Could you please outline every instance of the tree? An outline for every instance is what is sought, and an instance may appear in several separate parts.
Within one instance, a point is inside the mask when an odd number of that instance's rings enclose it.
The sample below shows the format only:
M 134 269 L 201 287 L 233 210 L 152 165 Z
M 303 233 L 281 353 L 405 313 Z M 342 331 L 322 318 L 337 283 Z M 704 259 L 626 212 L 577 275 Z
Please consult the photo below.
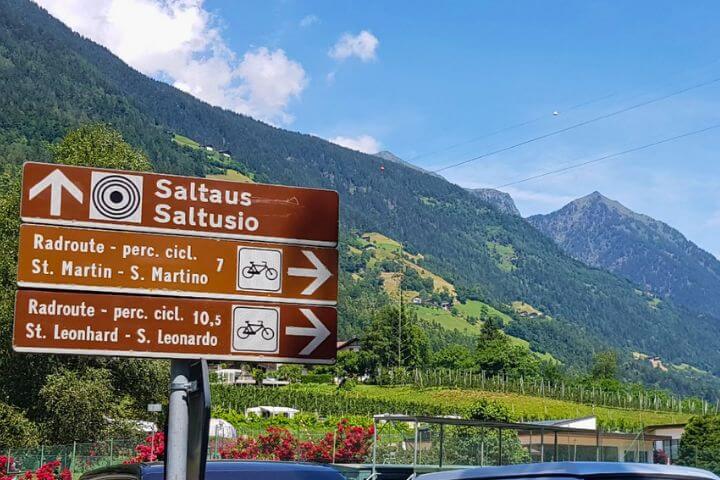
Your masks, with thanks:
M 484 323 L 480 332 L 474 357 L 476 368 L 492 374 L 501 373 L 517 376 L 537 376 L 540 371 L 540 360 L 526 347 L 512 344 L 511 339 L 500 329 L 498 320 L 491 316 Z
M 100 437 L 109 422 L 109 407 L 113 405 L 114 395 L 109 372 L 101 369 L 89 368 L 82 373 L 66 370 L 49 376 L 40 393 L 46 416 L 43 426 L 47 439 L 52 442 L 63 444 L 71 443 L 75 441 L 84 442 L 93 441 Z
M 705 416 L 697 416 L 690 419 L 681 438 L 677 464 L 697 467 L 706 469 L 720 475 L 720 416 L 716 415 L 707 415 Z
M 618 373 L 618 359 L 617 352 L 613 350 L 608 350 L 594 354 L 593 363 L 591 370 L 591 377 L 595 380 L 613 380 L 617 379 Z
M 467 347 L 460 345 L 449 345 L 434 353 L 432 357 L 432 366 L 434 367 L 452 369 L 466 369 L 473 368 L 474 364 L 471 352 Z
M 126 143 L 119 132 L 104 124 L 86 124 L 67 134 L 59 144 L 53 147 L 53 158 L 55 162 L 68 165 L 87 166 L 138 171 L 151 171 L 151 163 L 143 152 Z
M 46 410 L 45 399 L 38 397 L 48 378 L 64 370 L 82 371 L 89 367 L 109 369 L 112 383 L 117 387 L 117 394 L 132 396 L 132 409 L 139 416 L 144 415 L 147 402 L 158 400 L 166 395 L 167 375 L 168 367 L 167 362 L 142 360 L 112 359 L 15 353 L 11 346 L 17 260 L 20 193 L 20 169 L 16 165 L 3 163 L 0 178 L 0 368 L 4 373 L 0 377 L 0 399 L 26 412 L 30 419 L 37 421 L 47 421 L 53 415 Z M 74 165 L 82 165 L 124 169 L 147 170 L 151 166 L 145 155 L 125 142 L 118 132 L 107 126 L 99 124 L 91 124 L 70 132 L 57 145 L 51 148 L 54 154 L 54 161 Z M 106 405 L 106 411 L 112 411 L 117 401 Z
M 365 371 L 373 371 L 377 366 L 394 367 L 400 366 L 412 368 L 426 366 L 430 359 L 430 351 L 429 340 L 426 333 L 420 326 L 416 314 L 405 309 L 400 313 L 396 307 L 386 307 L 376 313 L 367 334 L 362 343 Z M 398 357 L 398 339 L 401 335 L 400 350 Z

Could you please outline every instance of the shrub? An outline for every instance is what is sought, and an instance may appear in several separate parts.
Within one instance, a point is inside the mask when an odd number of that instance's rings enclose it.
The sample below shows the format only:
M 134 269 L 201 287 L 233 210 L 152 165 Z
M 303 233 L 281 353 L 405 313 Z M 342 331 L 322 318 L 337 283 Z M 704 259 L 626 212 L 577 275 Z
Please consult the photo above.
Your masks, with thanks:
M 108 424 L 108 406 L 114 404 L 114 394 L 111 384 L 110 375 L 107 370 L 90 368 L 81 374 L 69 370 L 65 370 L 58 374 L 50 375 L 40 392 L 47 416 L 43 426 L 49 440 L 56 443 L 67 444 L 76 441 L 86 442 L 94 440 L 103 433 Z
M 220 451 L 221 457 L 231 459 L 257 459 L 291 461 L 312 461 L 322 463 L 362 463 L 366 461 L 371 447 L 374 430 L 373 426 L 366 427 L 350 424 L 349 420 L 342 418 L 334 432 L 328 432 L 318 440 L 299 441 L 290 431 L 285 428 L 273 426 L 267 427 L 266 434 L 259 434 L 257 438 L 247 437 L 238 439 L 235 443 L 224 446 Z
M 16 480 L 20 479 L 25 480 L 72 480 L 72 475 L 69 469 L 61 467 L 60 461 L 55 460 L 44 464 L 34 471 L 27 471 L 20 475 L 13 472 L 15 465 L 15 461 L 12 457 L 0 456 L 0 480 Z
M 138 463 L 164 460 L 165 456 L 165 436 L 163 432 L 157 432 L 147 436 L 144 443 L 140 444 L 135 447 L 136 456 L 123 463 Z
M 38 428 L 32 421 L 28 420 L 22 412 L 14 407 L 4 403 L 0 402 L 0 448 L 19 447 L 32 447 L 38 445 L 39 435 Z

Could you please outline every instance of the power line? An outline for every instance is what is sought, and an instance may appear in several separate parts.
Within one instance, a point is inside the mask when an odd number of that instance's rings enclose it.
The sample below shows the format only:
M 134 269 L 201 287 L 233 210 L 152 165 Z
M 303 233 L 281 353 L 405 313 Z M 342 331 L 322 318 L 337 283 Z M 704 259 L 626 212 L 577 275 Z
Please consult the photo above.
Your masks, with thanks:
M 674 91 L 670 93 L 648 100 L 605 114 L 538 136 L 529 139 L 506 147 L 485 153 L 481 155 L 434 170 L 430 173 L 437 173 L 494 155 L 501 153 L 544 139 L 602 120 L 616 116 L 638 108 L 640 108 L 696 89 L 720 82 L 720 76 L 716 78 Z
M 622 151 L 606 155 L 586 161 L 578 163 L 565 167 L 549 171 L 504 184 L 493 188 L 497 189 L 512 186 L 529 181 L 561 173 L 605 160 L 613 158 L 643 150 L 666 143 L 687 137 L 703 133 L 720 127 L 720 123 L 700 129 L 688 132 L 678 135 L 660 140 L 647 144 Z
M 456 148 L 465 145 L 479 141 L 502 133 L 526 126 L 548 118 L 548 113 L 519 123 L 506 126 L 494 131 L 466 140 L 432 151 L 420 154 L 406 160 L 411 162 L 421 158 L 445 152 Z M 560 112 L 568 112 L 612 97 L 617 95 L 617 93 L 611 93 L 603 96 L 582 102 L 560 110 Z

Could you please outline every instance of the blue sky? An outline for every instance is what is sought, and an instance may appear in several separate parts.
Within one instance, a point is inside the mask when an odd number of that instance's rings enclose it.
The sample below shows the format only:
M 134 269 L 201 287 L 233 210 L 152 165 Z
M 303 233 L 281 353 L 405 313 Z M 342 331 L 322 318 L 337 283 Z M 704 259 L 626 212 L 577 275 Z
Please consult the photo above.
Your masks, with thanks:
M 100 0 L 92 13 L 81 0 L 36 0 L 73 28 L 107 46 L 134 67 L 209 101 L 289 129 L 310 133 L 363 149 L 384 148 L 427 169 L 435 169 L 694 84 L 720 76 L 720 2 L 613 1 L 413 2 L 190 1 L 130 0 Z M 572 199 L 597 190 L 639 212 L 665 221 L 714 254 L 720 255 L 720 129 L 648 150 L 508 188 L 524 215 L 551 212 Z M 443 172 L 449 180 L 467 187 L 493 187 L 577 161 L 593 158 L 720 122 L 720 82 L 579 129 Z M 533 123 L 451 149 L 446 147 L 534 118 Z M 145 8 L 147 21 L 138 25 L 137 8 Z

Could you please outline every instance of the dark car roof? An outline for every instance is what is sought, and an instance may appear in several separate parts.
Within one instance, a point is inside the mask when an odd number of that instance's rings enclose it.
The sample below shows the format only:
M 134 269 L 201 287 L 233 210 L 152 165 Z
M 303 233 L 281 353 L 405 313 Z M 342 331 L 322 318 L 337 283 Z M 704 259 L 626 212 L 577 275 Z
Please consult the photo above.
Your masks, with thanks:
M 344 480 L 343 476 L 333 468 L 324 465 L 289 462 L 228 460 L 207 461 L 205 480 L 225 480 L 239 477 L 235 475 L 240 474 L 242 479 L 253 479 L 252 474 L 259 475 L 253 480 Z M 113 475 L 130 475 L 149 480 L 159 480 L 164 477 L 164 463 L 146 463 L 142 464 L 117 465 L 94 470 L 81 475 L 80 480 L 88 480 Z
M 419 476 L 417 480 L 455 480 L 516 478 L 537 477 L 605 477 L 610 476 L 627 478 L 634 476 L 659 478 L 663 477 L 708 480 L 720 480 L 717 476 L 710 472 L 694 468 L 651 464 L 629 463 L 593 462 L 557 462 L 555 463 L 543 463 L 516 465 L 510 466 L 473 468 L 426 474 Z

